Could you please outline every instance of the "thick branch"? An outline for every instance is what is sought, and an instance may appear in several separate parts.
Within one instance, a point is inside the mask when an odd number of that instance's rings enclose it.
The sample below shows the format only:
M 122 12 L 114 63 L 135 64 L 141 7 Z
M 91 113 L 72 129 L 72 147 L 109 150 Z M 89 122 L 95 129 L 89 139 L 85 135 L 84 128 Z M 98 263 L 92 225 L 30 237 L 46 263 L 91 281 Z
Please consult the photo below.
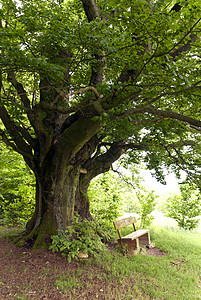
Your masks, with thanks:
M 107 152 L 101 155 L 97 156 L 96 155 L 85 163 L 84 168 L 87 169 L 87 176 L 86 174 L 87 180 L 90 180 L 96 176 L 102 173 L 109 171 L 110 168 L 112 164 L 113 163 L 122 155 L 124 146 L 125 143 L 123 141 L 119 141 L 113 143 Z
M 28 130 L 22 127 L 18 126 L 17 128 L 18 130 L 26 141 L 34 148 L 35 146 L 35 139 L 33 138 L 32 137 L 29 133 Z
M 18 82 L 13 71 L 10 71 L 8 74 L 8 81 L 12 83 L 13 86 L 17 92 L 23 104 L 26 109 L 26 112 L 29 120 L 32 126 L 34 127 L 34 119 L 33 114 L 31 110 L 30 103 L 30 101 L 27 95 L 27 93 L 24 88 L 22 84 Z
M 64 96 L 66 100 L 70 96 L 83 93 L 85 92 L 92 91 L 94 94 L 97 100 L 88 99 L 71 107 L 67 106 L 69 105 L 67 103 L 66 106 L 59 106 L 54 103 L 39 102 L 41 103 L 37 106 L 40 107 L 45 110 L 58 112 L 63 114 L 67 114 L 74 113 L 78 111 L 83 109 L 89 105 L 92 105 L 97 112 L 98 114 L 102 114 L 104 111 L 100 102 L 100 95 L 99 95 L 97 90 L 93 87 L 89 86 L 89 87 L 79 89 L 79 90 L 71 92 Z
M 42 120 L 41 117 L 43 111 L 42 110 L 39 104 L 34 108 L 35 121 L 35 125 L 37 133 L 40 143 L 41 147 L 40 152 L 41 162 L 50 149 L 52 142 L 53 136 L 53 132 L 44 125 Z
M 93 52 L 96 63 L 93 65 L 92 63 L 92 70 L 90 82 L 90 85 L 94 85 L 101 84 L 105 79 L 104 73 L 105 59 L 105 55 L 104 51 L 102 54 L 104 55 L 101 55 L 95 51 Z M 84 10 L 88 20 L 90 22 L 99 17 L 100 11 L 95 1 L 96 0 L 82 0 Z
M 1 106 L 0 109 L 0 117 L 5 127 L 8 131 L 14 142 L 18 150 L 15 150 L 20 153 L 23 152 L 24 154 L 22 155 L 26 156 L 25 155 L 29 157 L 32 156 L 32 149 L 25 141 L 19 131 L 18 128 L 10 118 L 6 109 L 4 106 Z
M 0 108 L 0 117 L 5 127 L 8 131 L 14 142 L 14 143 L 11 142 L 3 130 L 1 133 L 3 141 L 9 146 L 13 148 L 13 150 L 21 154 L 26 159 L 24 160 L 29 159 L 29 160 L 33 158 L 32 153 L 32 149 L 34 149 L 35 145 L 35 140 L 34 140 L 26 129 L 20 126 L 16 126 L 14 122 L 15 121 L 12 121 L 5 107 L 2 105 Z M 8 80 L 13 82 L 12 83 L 21 99 L 22 103 L 23 103 L 25 108 L 29 111 L 29 115 L 32 125 L 33 123 L 33 115 L 31 111 L 29 99 L 28 98 L 26 92 L 21 84 L 17 82 L 16 77 L 15 79 L 14 73 L 10 72 L 8 78 L 9 76 Z M 2 79 L 1 81 L 1 88 L 2 86 Z
M 25 158 L 26 162 L 28 158 L 28 160 L 32 160 L 33 158 L 33 156 L 28 153 L 24 151 L 21 151 L 23 150 L 18 148 L 18 146 L 17 148 L 15 144 L 11 142 L 3 130 L 0 130 L 0 134 L 4 143 L 8 146 L 12 148 L 15 152 L 17 152 L 22 155 Z
M 22 102 L 26 108 L 30 109 L 30 102 L 27 96 L 27 94 L 24 88 L 21 83 L 18 82 L 13 71 L 10 71 L 7 78 L 9 82 L 11 82 L 13 86 L 16 90 L 21 99 Z
M 161 110 L 157 109 L 152 106 L 146 108 L 144 108 L 144 111 L 150 113 L 154 115 L 162 116 L 166 118 L 176 119 L 184 122 L 199 128 L 201 127 L 201 121 L 184 115 L 171 111 L 165 110 Z
M 94 0 L 82 0 L 83 5 L 85 13 L 87 17 L 89 22 L 90 22 L 99 16 L 99 9 Z

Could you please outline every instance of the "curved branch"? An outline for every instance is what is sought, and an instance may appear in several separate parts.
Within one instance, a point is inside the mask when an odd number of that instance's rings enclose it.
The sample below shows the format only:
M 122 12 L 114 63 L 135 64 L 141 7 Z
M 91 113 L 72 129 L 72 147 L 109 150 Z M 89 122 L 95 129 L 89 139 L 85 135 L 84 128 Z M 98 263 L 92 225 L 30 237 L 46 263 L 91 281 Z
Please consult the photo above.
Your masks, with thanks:
M 91 158 L 85 163 L 83 167 L 88 170 L 87 171 L 86 180 L 90 180 L 89 181 L 93 178 L 102 173 L 109 171 L 110 168 L 112 164 L 113 163 L 121 156 L 124 150 L 124 148 L 123 146 L 125 145 L 124 141 L 117 141 L 119 142 L 114 142 L 110 147 L 105 153 L 98 156 L 95 155 L 95 156 Z
M 26 110 L 27 115 L 30 122 L 33 127 L 34 127 L 34 118 L 33 114 L 31 110 L 30 101 L 25 90 L 23 86 L 20 82 L 18 82 L 13 71 L 9 71 L 8 74 L 8 78 L 7 76 L 8 81 L 12 84 L 21 100 Z
M 98 91 L 96 90 L 97 89 L 91 86 L 87 86 L 89 87 L 82 88 L 76 91 L 73 91 L 69 93 L 66 95 L 65 94 L 65 98 L 67 98 L 67 99 L 72 95 L 80 94 L 88 91 L 92 91 L 97 99 L 100 98 Z
M 74 95 L 80 94 L 85 92 L 92 91 L 94 94 L 97 100 L 95 101 L 94 99 L 88 99 L 71 107 L 67 106 L 69 105 L 67 103 L 66 106 L 59 106 L 54 103 L 51 103 L 41 102 L 36 106 L 40 107 L 45 110 L 53 111 L 58 112 L 63 114 L 67 114 L 74 113 L 78 111 L 83 109 L 89 105 L 92 105 L 94 108 L 98 113 L 98 114 L 102 114 L 104 111 L 100 102 L 98 99 L 102 98 L 101 97 L 95 87 L 90 86 L 88 87 L 82 88 L 76 91 L 73 91 L 65 95 L 65 99 L 68 99 L 69 96 Z
M 5 127 L 6 128 L 13 139 L 14 142 L 18 150 L 15 151 L 20 152 L 18 153 L 22 152 L 25 154 L 22 154 L 29 157 L 32 156 L 32 147 L 26 143 L 20 132 L 14 122 L 11 120 L 9 115 L 5 107 L 4 106 L 0 106 L 0 117 Z
M 15 152 L 17 152 L 27 159 L 31 159 L 32 161 L 33 157 L 31 154 L 30 154 L 26 152 L 21 149 L 18 148 L 15 144 L 11 142 L 3 130 L 0 130 L 0 134 L 4 143 L 8 146 L 12 148 Z
M 166 110 L 161 110 L 157 109 L 152 106 L 149 107 L 145 108 L 144 107 L 144 112 L 147 112 L 152 114 L 155 115 L 161 116 L 167 118 L 176 119 L 180 121 L 182 121 L 189 124 L 199 128 L 201 127 L 201 121 L 184 115 L 182 115 L 178 113 L 172 111 Z

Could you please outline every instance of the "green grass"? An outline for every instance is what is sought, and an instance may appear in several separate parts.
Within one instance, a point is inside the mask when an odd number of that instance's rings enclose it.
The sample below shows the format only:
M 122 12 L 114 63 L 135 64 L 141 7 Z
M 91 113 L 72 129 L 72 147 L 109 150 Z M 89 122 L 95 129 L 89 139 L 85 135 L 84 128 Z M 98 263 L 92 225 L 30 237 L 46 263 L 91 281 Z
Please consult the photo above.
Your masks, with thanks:
M 200 232 L 192 231 L 184 231 L 177 228 L 167 228 L 158 226 L 151 228 L 151 239 L 156 245 L 164 251 L 168 252 L 168 256 L 156 257 L 138 254 L 136 257 L 127 257 L 117 252 L 111 254 L 109 251 L 103 255 L 88 263 L 89 264 L 94 264 L 99 270 L 98 276 L 100 281 L 107 281 L 107 286 L 104 291 L 106 299 L 159 299 L 188 300 L 201 299 L 201 247 Z M 97 278 L 97 274 L 93 275 L 87 271 L 90 267 L 85 268 L 85 281 L 88 280 L 88 288 L 92 288 L 93 284 Z M 73 276 L 71 276 L 75 286 L 71 288 L 75 291 L 75 287 L 81 292 L 79 289 L 83 284 L 82 278 Z M 69 288 L 72 283 L 69 278 L 67 283 L 65 278 L 60 278 L 59 283 L 62 290 L 65 286 Z M 119 292 L 112 288 L 115 284 Z M 79 268 L 84 268 L 81 264 Z
M 151 228 L 151 241 L 155 243 L 161 250 L 166 251 L 168 255 L 160 257 L 156 257 L 139 254 L 134 257 L 128 257 L 124 256 L 116 250 L 112 252 L 108 251 L 94 259 L 77 262 L 77 267 L 75 271 L 70 273 L 67 271 L 59 275 L 54 284 L 64 297 L 70 297 L 70 299 L 81 299 L 81 297 L 91 300 L 90 296 L 85 296 L 92 291 L 108 300 L 113 299 L 121 299 L 130 300 L 134 299 L 175 300 L 194 300 L 201 299 L 201 231 L 186 231 L 180 230 L 176 227 L 161 227 L 158 225 Z M 3 229 L 0 226 L 0 236 Z M 52 266 L 48 264 L 47 269 Z M 49 270 L 44 270 L 47 274 Z
M 8 238 L 6 239 L 16 236 L 18 234 L 19 234 L 24 231 L 24 228 L 22 227 L 13 227 L 15 226 L 10 227 L 4 226 L 0 226 L 0 238 Z

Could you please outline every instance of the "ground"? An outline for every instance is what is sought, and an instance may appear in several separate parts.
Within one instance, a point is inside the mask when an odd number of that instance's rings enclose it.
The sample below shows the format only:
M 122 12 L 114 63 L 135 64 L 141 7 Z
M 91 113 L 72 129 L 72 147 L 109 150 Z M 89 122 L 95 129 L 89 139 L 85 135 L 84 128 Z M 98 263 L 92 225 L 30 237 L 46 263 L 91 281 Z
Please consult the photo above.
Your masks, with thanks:
M 85 261 L 73 261 L 69 264 L 66 259 L 57 254 L 51 252 L 47 250 L 41 251 L 17 247 L 9 242 L 5 239 L 1 238 L 0 241 L 0 299 L 5 299 L 12 300 L 16 299 L 20 300 L 31 299 L 35 299 L 39 300 L 46 299 L 50 300 L 75 299 L 87 300 L 104 299 L 118 299 L 120 298 L 114 295 L 118 295 L 118 286 L 112 281 L 108 286 L 107 278 L 102 276 L 100 268 L 93 264 L 89 264 Z M 147 251 L 148 255 L 160 256 L 166 254 L 156 247 Z M 121 287 L 126 289 L 126 285 Z

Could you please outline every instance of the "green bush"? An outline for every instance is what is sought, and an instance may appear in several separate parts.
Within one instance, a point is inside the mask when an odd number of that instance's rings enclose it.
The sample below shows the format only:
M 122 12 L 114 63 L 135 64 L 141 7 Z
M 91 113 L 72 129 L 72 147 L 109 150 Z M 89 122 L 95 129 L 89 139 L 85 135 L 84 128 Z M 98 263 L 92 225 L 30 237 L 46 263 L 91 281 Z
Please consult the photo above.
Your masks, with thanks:
M 154 218 L 151 214 L 154 210 L 156 206 L 156 200 L 157 196 L 154 193 L 154 191 L 149 191 L 145 189 L 138 192 L 138 197 L 140 205 L 140 208 L 138 212 L 140 216 L 140 228 L 142 228 L 150 226 Z
M 106 248 L 101 239 L 98 224 L 93 221 L 84 220 L 81 222 L 79 222 L 79 218 L 76 216 L 71 226 L 67 226 L 66 230 L 58 230 L 57 234 L 52 236 L 52 243 L 49 248 L 54 252 L 62 252 L 62 256 L 67 256 L 70 263 L 72 258 L 77 258 L 79 252 L 83 252 L 85 254 L 90 254 L 95 257 L 99 252 L 101 252 Z
M 179 227 L 183 228 L 184 229 L 193 229 L 197 227 L 198 227 L 199 220 L 197 217 L 201 215 L 201 197 L 200 192 L 195 186 L 191 185 L 182 185 L 180 188 L 181 191 L 181 195 L 174 195 L 168 198 L 167 201 L 167 208 L 168 212 L 167 215 L 177 221 Z
M 24 225 L 32 215 L 34 208 L 35 185 L 35 181 L 34 176 L 19 154 L 15 152 L 0 145 L 0 150 L 1 152 L 0 159 L 0 215 L 1 223 L 8 225 Z

